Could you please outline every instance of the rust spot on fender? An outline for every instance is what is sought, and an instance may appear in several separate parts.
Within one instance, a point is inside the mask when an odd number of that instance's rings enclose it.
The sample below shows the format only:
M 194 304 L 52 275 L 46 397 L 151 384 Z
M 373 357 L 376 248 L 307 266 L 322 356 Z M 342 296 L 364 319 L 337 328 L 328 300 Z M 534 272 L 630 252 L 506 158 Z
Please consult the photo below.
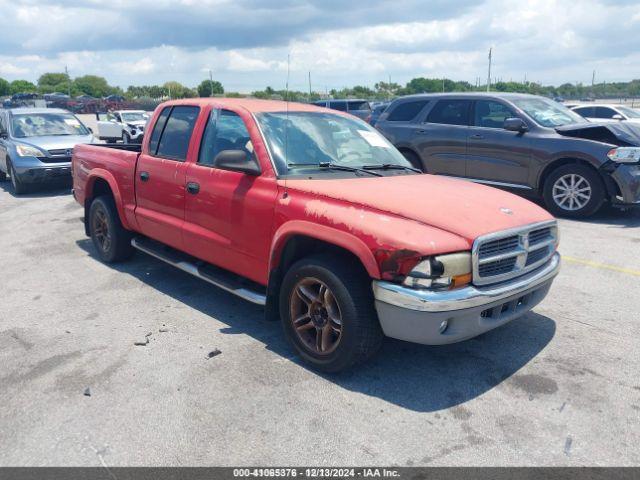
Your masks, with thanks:
M 414 266 L 419 262 L 421 255 L 419 252 L 413 250 L 405 249 L 392 250 L 386 249 L 377 249 L 374 255 L 379 266 L 382 278 L 388 280 L 397 280 L 405 277 Z

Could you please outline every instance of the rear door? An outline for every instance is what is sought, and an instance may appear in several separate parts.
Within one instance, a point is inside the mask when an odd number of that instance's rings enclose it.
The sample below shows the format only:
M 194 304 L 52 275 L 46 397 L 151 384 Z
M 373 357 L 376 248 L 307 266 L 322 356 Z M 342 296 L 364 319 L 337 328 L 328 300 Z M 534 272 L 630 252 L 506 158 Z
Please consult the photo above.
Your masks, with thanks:
M 122 135 L 122 126 L 118 123 L 114 114 L 108 113 L 104 118 L 97 122 L 98 137 L 103 138 L 120 138 Z
M 469 130 L 469 138 L 467 148 L 467 177 L 483 181 L 503 183 L 515 187 L 526 188 L 529 172 L 531 155 L 530 144 L 530 137 L 525 133 L 509 131 L 503 128 L 505 118 L 520 117 L 508 104 L 494 99 L 476 100 L 473 106 L 472 125 Z
M 466 175 L 466 161 L 471 101 L 467 99 L 441 99 L 436 101 L 433 107 L 429 110 L 423 123 L 416 131 L 416 136 L 413 142 L 414 147 L 422 159 L 428 173 L 441 174 L 462 177 Z
M 249 117 L 244 119 L 236 112 L 224 109 L 211 112 L 204 131 L 197 160 L 189 163 L 186 178 L 188 187 L 186 195 L 184 233 L 185 252 L 263 284 L 266 283 L 275 203 L 277 194 L 277 184 L 272 176 L 255 176 L 213 167 L 213 161 L 218 153 L 224 150 L 242 150 L 257 159 L 253 144 L 260 140 L 251 137 L 245 121 L 250 121 Z
M 136 219 L 143 234 L 179 249 L 183 249 L 182 236 L 182 225 L 184 221 L 185 195 L 186 160 L 198 148 L 191 136 L 200 111 L 198 106 L 178 105 L 165 107 L 154 125 L 147 152 L 141 154 L 137 163 L 135 180 L 136 192 Z

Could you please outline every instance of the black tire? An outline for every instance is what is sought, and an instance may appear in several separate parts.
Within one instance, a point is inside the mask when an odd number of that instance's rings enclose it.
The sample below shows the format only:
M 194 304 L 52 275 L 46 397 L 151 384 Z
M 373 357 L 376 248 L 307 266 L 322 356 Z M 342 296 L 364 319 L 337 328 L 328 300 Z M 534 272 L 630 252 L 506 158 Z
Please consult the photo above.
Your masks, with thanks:
M 135 250 L 131 245 L 132 233 L 124 228 L 121 223 L 115 204 L 112 197 L 106 195 L 95 198 L 91 204 L 88 218 L 90 235 L 100 258 L 107 263 L 113 263 L 122 261 L 131 257 Z M 107 235 L 109 241 L 105 241 Z
M 401 152 L 404 157 L 410 162 L 413 167 L 420 170 L 424 172 L 426 172 L 426 170 L 423 165 L 421 160 L 414 152 L 406 150 L 402 150 Z
M 5 172 L 1 171 L 0 172 L 0 182 L 3 182 L 7 180 L 7 174 Z
M 559 167 L 551 172 L 545 181 L 543 188 L 543 195 L 545 203 L 550 212 L 557 216 L 572 218 L 585 218 L 591 216 L 599 210 L 606 199 L 606 191 L 603 181 L 597 172 L 591 168 L 580 164 L 567 164 Z M 562 192 L 573 191 L 574 198 L 566 197 Z M 574 185 L 573 189 L 566 190 L 565 185 L 569 186 Z
M 12 186 L 15 194 L 20 195 L 28 192 L 29 190 L 28 185 L 22 182 L 15 171 L 15 169 L 9 159 L 7 159 L 8 170 L 10 177 Z
M 280 315 L 285 335 L 300 356 L 314 368 L 326 372 L 338 372 L 369 359 L 380 348 L 384 336 L 380 326 L 374 306 L 374 300 L 371 287 L 371 280 L 361 266 L 351 259 L 340 255 L 319 254 L 305 258 L 292 265 L 285 275 L 280 290 Z M 296 298 L 296 289 L 300 283 L 308 279 L 317 280 L 327 286 L 338 308 L 341 320 L 340 325 L 341 333 L 334 349 L 328 353 L 319 353 L 303 341 L 294 327 L 292 312 Z

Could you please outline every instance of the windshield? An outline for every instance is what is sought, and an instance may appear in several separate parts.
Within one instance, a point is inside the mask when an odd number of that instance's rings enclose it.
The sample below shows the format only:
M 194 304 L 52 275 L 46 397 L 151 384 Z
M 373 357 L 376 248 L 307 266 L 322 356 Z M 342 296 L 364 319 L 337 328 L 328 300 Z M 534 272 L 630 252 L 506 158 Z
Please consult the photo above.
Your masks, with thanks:
M 145 112 L 122 112 L 121 115 L 124 122 L 142 121 L 146 121 L 147 119 L 144 113 Z
M 83 135 L 88 135 L 89 131 L 76 117 L 70 114 L 58 113 L 29 113 L 27 114 L 14 114 L 12 117 L 12 128 L 13 136 L 17 138 L 22 138 L 44 136 L 60 136 Z
M 617 106 L 618 110 L 622 112 L 626 117 L 631 118 L 640 118 L 640 112 L 631 108 L 622 106 Z
M 584 118 L 566 107 L 554 101 L 544 98 L 524 98 L 513 100 L 513 103 L 521 109 L 537 123 L 544 127 L 558 127 L 564 125 L 587 122 Z
M 279 174 L 286 174 L 299 169 L 320 168 L 321 164 L 329 164 L 358 168 L 366 166 L 398 165 L 411 168 L 410 163 L 378 132 L 361 120 L 329 113 L 317 112 L 279 112 L 277 113 L 261 113 L 256 115 L 271 152 Z

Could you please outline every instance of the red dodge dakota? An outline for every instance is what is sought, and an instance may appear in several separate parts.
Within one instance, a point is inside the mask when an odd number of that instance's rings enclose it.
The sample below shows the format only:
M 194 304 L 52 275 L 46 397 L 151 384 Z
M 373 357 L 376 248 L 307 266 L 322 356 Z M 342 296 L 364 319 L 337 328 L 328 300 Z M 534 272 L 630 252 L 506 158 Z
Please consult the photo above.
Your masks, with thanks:
M 446 344 L 471 338 L 523 315 L 544 298 L 560 268 L 557 222 L 545 210 L 517 196 L 490 187 L 416 171 L 388 141 L 366 123 L 347 114 L 310 105 L 247 99 L 195 99 L 165 102 L 158 107 L 148 125 L 142 145 L 78 145 L 72 159 L 75 198 L 85 208 L 85 231 L 92 239 L 99 257 L 106 262 L 123 261 L 138 249 L 247 300 L 265 306 L 266 316 L 280 319 L 286 336 L 300 356 L 319 370 L 340 371 L 372 356 L 385 336 L 426 344 Z

